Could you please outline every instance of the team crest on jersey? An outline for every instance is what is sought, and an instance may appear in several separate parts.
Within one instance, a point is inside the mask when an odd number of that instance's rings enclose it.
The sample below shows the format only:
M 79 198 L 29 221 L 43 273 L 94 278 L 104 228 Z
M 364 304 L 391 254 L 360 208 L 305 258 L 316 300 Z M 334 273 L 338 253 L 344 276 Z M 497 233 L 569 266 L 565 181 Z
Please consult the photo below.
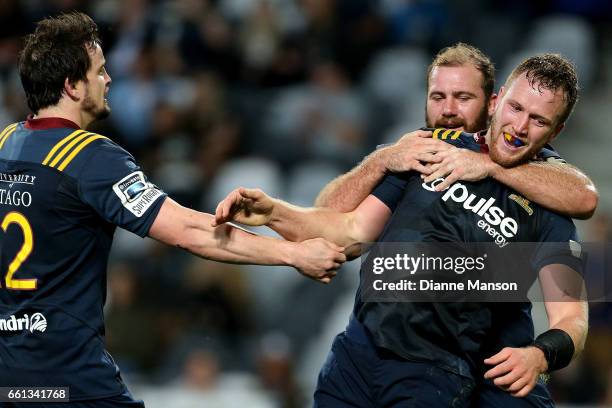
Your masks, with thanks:
M 509 199 L 514 201 L 522 207 L 529 215 L 530 216 L 532 215 L 534 211 L 530 206 L 530 201 L 516 194 L 509 194 Z
M 137 217 L 141 217 L 150 207 L 164 193 L 146 179 L 142 171 L 138 171 L 128 175 L 112 186 L 113 190 L 121 201 L 122 205 Z

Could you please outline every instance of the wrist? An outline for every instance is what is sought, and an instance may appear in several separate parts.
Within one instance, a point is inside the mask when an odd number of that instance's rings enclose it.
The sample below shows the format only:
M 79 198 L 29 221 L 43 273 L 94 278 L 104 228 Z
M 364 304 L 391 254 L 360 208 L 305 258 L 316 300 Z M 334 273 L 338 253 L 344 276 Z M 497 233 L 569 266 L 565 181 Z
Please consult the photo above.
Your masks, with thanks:
M 546 373 L 548 370 L 548 363 L 546 359 L 546 357 L 543 350 L 538 347 L 534 345 L 533 346 L 529 346 L 530 350 L 531 348 L 537 360 L 536 366 L 540 374 Z
M 282 222 L 283 216 L 283 205 L 276 199 L 272 199 L 272 208 L 269 215 L 268 220 L 265 225 L 273 229 L 277 225 Z
M 537 348 L 543 352 L 547 365 L 547 371 L 554 371 L 566 367 L 571 361 L 575 351 L 575 347 L 571 336 L 564 330 L 553 328 L 539 335 L 534 341 L 533 346 Z
M 282 241 L 280 251 L 281 256 L 281 260 L 282 264 L 287 266 L 296 267 L 296 261 L 297 243 L 289 241 Z
M 486 165 L 488 176 L 494 179 L 498 180 L 499 177 L 504 168 L 500 165 L 493 161 L 488 154 L 484 154 L 486 155 Z
M 367 157 L 364 163 L 365 164 L 364 169 L 368 174 L 372 174 L 372 173 L 384 176 L 388 169 L 388 164 L 389 156 L 392 152 L 392 146 L 388 146 L 374 151 L 372 154 Z

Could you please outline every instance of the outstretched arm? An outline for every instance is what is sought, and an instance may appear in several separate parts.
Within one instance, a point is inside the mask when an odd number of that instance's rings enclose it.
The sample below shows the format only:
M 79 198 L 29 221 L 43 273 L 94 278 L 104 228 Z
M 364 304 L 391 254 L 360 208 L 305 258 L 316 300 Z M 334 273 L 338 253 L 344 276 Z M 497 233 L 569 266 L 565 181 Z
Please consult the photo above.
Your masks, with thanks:
M 475 152 L 465 149 L 455 149 L 442 152 L 436 155 L 442 161 L 431 165 L 431 170 L 425 178 L 426 183 L 444 177 L 445 181 L 437 186 L 437 190 L 443 190 L 458 180 L 475 181 L 489 176 L 517 191 L 530 200 L 544 207 L 561 214 L 580 219 L 586 219 L 592 217 L 598 202 L 598 193 L 592 181 L 580 170 L 568 164 L 545 161 L 533 161 L 511 168 L 505 168 L 492 161 L 488 154 Z
M 374 241 L 382 231 L 386 222 L 391 214 L 391 210 L 381 201 L 377 197 L 370 195 L 353 211 L 346 213 L 324 208 L 302 208 L 268 196 L 260 190 L 240 188 L 233 191 L 218 205 L 213 226 L 229 221 L 234 221 L 249 225 L 267 225 L 287 239 L 293 241 L 301 241 L 317 237 L 322 237 L 344 247 L 348 247 L 361 243 Z
M 357 166 L 347 173 L 340 176 L 329 183 L 319 194 L 315 202 L 315 206 L 331 208 L 341 212 L 348 212 L 353 210 L 371 193 L 387 172 L 403 172 L 413 170 L 425 173 L 429 171 L 421 162 L 436 163 L 435 153 L 455 148 L 450 144 L 431 138 L 432 132 L 428 131 L 417 130 L 417 131 L 404 135 L 397 143 L 377 150 L 370 154 Z
M 266 265 L 288 265 L 294 267 L 307 276 L 327 283 L 334 273 L 346 259 L 342 248 L 321 239 L 312 240 L 300 243 L 288 242 L 273 238 L 257 236 L 229 225 L 223 225 L 215 228 L 210 225 L 213 220 L 211 215 L 192 210 L 182 206 L 167 197 L 149 231 L 149 236 L 164 243 L 184 249 L 198 256 L 222 262 L 259 264 Z

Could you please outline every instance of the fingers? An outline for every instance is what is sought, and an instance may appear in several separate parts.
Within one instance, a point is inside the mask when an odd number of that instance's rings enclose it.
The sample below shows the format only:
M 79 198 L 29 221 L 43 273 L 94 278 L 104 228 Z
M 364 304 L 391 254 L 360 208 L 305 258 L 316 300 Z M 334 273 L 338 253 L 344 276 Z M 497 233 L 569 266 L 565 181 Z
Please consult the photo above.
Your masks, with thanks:
M 495 379 L 508 373 L 512 370 L 512 367 L 508 361 L 506 361 L 497 365 L 489 370 L 485 373 L 484 377 L 488 379 Z M 497 386 L 499 384 L 498 383 L 494 381 Z
M 412 170 L 416 171 L 424 175 L 428 175 L 432 173 L 432 169 L 431 165 L 424 165 L 417 161 L 412 167 Z
M 337 271 L 333 270 L 329 271 L 323 276 L 315 278 L 313 279 L 324 284 L 329 284 L 333 278 L 337 275 Z
M 496 354 L 484 360 L 484 363 L 488 365 L 496 365 L 506 360 L 510 357 L 511 353 L 511 349 L 507 347 L 506 347 Z
M 415 154 L 415 159 L 421 162 L 428 163 L 437 163 L 442 162 L 443 158 L 434 152 L 423 152 Z
M 337 252 L 336 253 L 333 259 L 339 262 L 344 262 L 346 261 L 346 257 L 344 253 L 344 252 L 346 248 L 341 246 L 339 246 L 323 238 L 316 238 L 315 240 L 323 242 L 327 247 L 335 252 Z
M 527 377 L 520 377 L 510 385 L 507 389 L 508 392 L 513 393 L 517 393 L 523 389 L 527 384 L 528 386 L 530 382 Z
M 231 220 L 231 215 L 233 207 L 239 208 L 242 200 L 241 195 L 235 190 L 222 202 L 221 209 L 221 218 L 223 221 L 227 221 Z
M 435 180 L 439 178 L 444 178 L 454 170 L 448 165 L 441 163 L 437 163 L 432 165 L 428 175 L 424 179 L 425 182 L 428 183 Z
M 433 132 L 431 131 L 418 130 L 413 133 L 415 133 L 417 137 L 424 138 L 431 138 L 433 134 Z
M 265 194 L 262 190 L 258 189 L 250 189 L 242 187 L 237 190 L 242 197 L 247 198 L 254 200 L 257 200 L 263 198 Z
M 511 393 L 512 396 L 520 398 L 527 396 L 535 386 L 535 383 L 529 383 L 523 387 L 520 391 L 513 393 Z
M 229 221 L 227 216 L 231 208 L 232 202 L 235 202 L 236 191 L 232 191 L 229 195 L 216 206 L 214 218 L 211 223 L 212 226 L 215 227 L 228 221 Z
M 213 218 L 211 222 L 211 226 L 213 227 L 217 227 L 219 225 L 223 223 L 222 218 L 220 213 L 221 209 L 221 206 L 222 202 L 220 202 L 217 206 L 215 210 L 215 212 Z
M 515 370 L 512 370 L 500 377 L 495 378 L 493 381 L 494 384 L 501 388 L 506 389 L 521 378 L 521 374 Z
M 345 254 L 341 251 L 339 251 L 339 253 L 335 256 L 334 261 L 341 263 L 347 262 L 346 261 L 347 259 Z
M 445 180 L 439 184 L 435 186 L 435 190 L 439 192 L 444 190 L 448 188 L 454 183 L 460 179 L 460 172 L 456 169 L 443 179 Z

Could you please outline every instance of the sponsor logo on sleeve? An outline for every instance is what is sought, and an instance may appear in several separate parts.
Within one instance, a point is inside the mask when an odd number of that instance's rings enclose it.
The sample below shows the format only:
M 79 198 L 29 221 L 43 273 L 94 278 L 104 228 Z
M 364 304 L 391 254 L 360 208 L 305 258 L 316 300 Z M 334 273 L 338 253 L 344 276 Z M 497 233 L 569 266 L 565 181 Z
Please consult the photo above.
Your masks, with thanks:
M 128 175 L 112 186 L 113 190 L 121 201 L 122 205 L 137 217 L 141 217 L 163 193 L 154 185 L 146 180 L 143 172 L 138 171 Z

